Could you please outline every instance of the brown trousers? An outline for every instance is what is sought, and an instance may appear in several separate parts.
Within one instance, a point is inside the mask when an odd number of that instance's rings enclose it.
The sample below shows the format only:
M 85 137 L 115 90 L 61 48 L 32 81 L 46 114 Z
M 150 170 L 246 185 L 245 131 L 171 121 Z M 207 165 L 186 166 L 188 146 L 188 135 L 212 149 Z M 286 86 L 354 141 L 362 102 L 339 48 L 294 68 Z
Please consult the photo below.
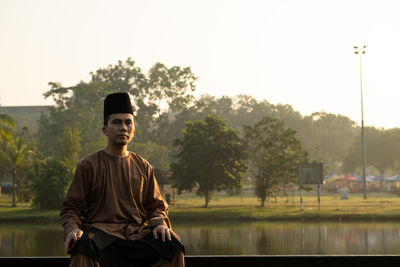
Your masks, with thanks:
M 96 260 L 81 253 L 79 253 L 72 257 L 71 258 L 70 265 L 68 266 L 73 267 L 101 267 L 101 265 Z M 154 263 L 151 267 L 184 267 L 185 265 L 184 259 L 184 255 L 182 251 L 179 251 L 174 257 L 171 261 L 168 260 L 161 257 L 158 261 Z

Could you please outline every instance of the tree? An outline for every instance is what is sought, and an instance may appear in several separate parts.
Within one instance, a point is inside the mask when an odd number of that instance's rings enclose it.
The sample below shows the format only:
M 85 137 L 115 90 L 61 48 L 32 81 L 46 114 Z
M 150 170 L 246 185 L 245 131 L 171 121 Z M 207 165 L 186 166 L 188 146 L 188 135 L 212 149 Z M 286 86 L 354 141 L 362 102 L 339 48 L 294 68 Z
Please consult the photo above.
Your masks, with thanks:
M 109 92 L 126 92 L 135 97 L 140 98 L 144 98 L 147 94 L 147 81 L 145 76 L 141 70 L 131 58 L 127 58 L 126 62 L 119 60 L 116 65 L 109 65 L 105 68 L 101 68 L 94 72 L 89 72 L 92 78 L 92 82 L 99 83 L 107 83 L 105 90 Z
M 190 67 L 182 68 L 178 66 L 174 66 L 170 68 L 166 67 L 164 64 L 157 62 L 148 72 L 147 79 L 148 99 L 151 103 L 155 103 L 161 109 L 163 105 L 167 107 L 169 111 L 173 111 L 175 112 L 181 110 L 194 100 L 192 94 L 195 90 L 195 83 L 197 79 L 191 71 Z
M 154 169 L 159 169 L 165 171 L 167 171 L 169 167 L 169 163 L 168 156 L 169 152 L 167 148 L 164 146 L 159 145 L 148 141 L 148 142 L 145 143 L 131 142 L 128 147 L 130 149 L 136 153 L 143 157 L 152 165 Z
M 6 143 L 2 143 L 0 150 L 0 160 L 6 164 L 8 170 L 12 177 L 12 206 L 15 207 L 16 205 L 16 198 L 15 200 L 17 178 L 18 172 L 22 167 L 28 165 L 29 159 L 33 153 L 28 145 L 24 141 L 22 138 L 18 137 L 9 139 Z
M 262 208 L 265 204 L 265 200 L 281 185 L 285 186 L 296 181 L 297 174 L 297 164 L 307 161 L 307 152 L 303 150 L 300 141 L 296 138 L 294 130 L 285 127 L 283 122 L 273 118 L 265 117 L 253 126 L 245 126 L 245 136 L 250 157 L 253 172 L 256 179 L 255 192 L 260 199 Z
M 62 137 L 59 141 L 57 153 L 56 157 L 51 157 L 47 156 L 46 159 L 36 157 L 34 162 L 26 172 L 26 175 L 31 182 L 30 185 L 30 190 L 33 196 L 33 206 L 36 206 L 42 209 L 56 209 L 60 208 L 61 203 L 64 198 L 66 190 L 72 178 L 75 167 L 79 159 L 79 153 L 81 148 L 80 139 L 80 133 L 78 129 L 70 127 L 64 127 Z
M 7 114 L 3 114 L 5 113 L 1 114 L 0 115 L 0 141 L 4 141 L 4 142 L 12 137 L 12 133 L 14 133 L 16 129 L 16 124 L 13 118 Z
M 0 145 L 2 149 L 11 139 L 12 139 L 16 129 L 16 124 L 13 118 L 7 114 L 2 113 L 4 114 L 0 114 Z M 0 161 L 0 169 L 2 174 L 8 173 L 9 167 L 6 162 L 2 161 Z
M 246 155 L 243 142 L 239 136 L 239 133 L 231 128 L 228 129 L 219 117 L 215 117 L 207 116 L 204 121 L 187 122 L 186 127 L 183 132 L 183 139 L 175 139 L 174 146 L 178 147 L 177 162 L 171 164 L 171 169 L 173 174 L 171 179 L 175 179 L 180 193 L 183 190 L 190 190 L 197 186 L 197 193 L 205 195 L 205 207 L 208 207 L 211 194 L 215 191 L 226 190 L 230 191 L 241 185 L 241 175 L 247 168 L 245 163 Z
M 162 132 L 169 131 L 161 127 L 165 126 L 169 126 L 169 124 L 161 125 L 157 124 L 156 119 L 164 113 L 173 112 L 178 112 L 186 108 L 193 100 L 192 94 L 196 87 L 194 83 L 198 80 L 194 75 L 189 67 L 185 67 L 173 66 L 170 68 L 159 62 L 155 63 L 145 75 L 132 59 L 128 58 L 125 62 L 120 61 L 114 66 L 110 65 L 91 73 L 92 77 L 92 82 L 108 82 L 107 91 L 119 91 L 128 92 L 132 97 L 132 101 L 136 114 L 135 118 L 140 130 L 136 133 L 136 137 L 139 142 L 158 142 L 156 137 L 158 129 Z M 163 143 L 160 145 L 167 145 L 167 143 Z
M 309 153 L 312 158 L 324 161 L 324 168 L 329 172 L 338 172 L 338 166 L 340 166 L 344 159 L 344 157 L 358 132 L 356 127 L 356 123 L 347 117 L 339 114 L 334 114 L 322 112 L 315 112 L 310 115 L 303 118 L 306 120 L 311 120 L 312 138 L 302 143 Z M 305 140 L 305 138 L 301 138 L 300 140 Z
M 25 172 L 26 168 L 29 168 L 30 161 L 30 157 L 33 152 L 31 138 L 27 127 L 23 127 L 21 133 L 16 133 L 16 123 L 14 119 L 7 114 L 0 114 L 0 165 L 1 173 L 11 177 L 12 181 L 12 205 L 16 206 L 16 194 L 18 198 L 24 201 L 29 201 L 30 195 L 28 186 L 29 182 L 25 176 Z M 28 151 L 28 155 L 18 155 L 18 153 L 24 153 Z M 27 139 L 29 143 L 25 143 Z
M 64 198 L 68 186 L 72 178 L 73 170 L 69 164 L 59 159 L 51 158 L 53 159 L 41 160 L 36 160 L 31 169 L 30 176 L 32 181 L 31 188 L 33 195 L 33 206 L 39 207 L 41 209 L 59 209 Z
M 60 84 L 56 83 L 50 83 L 52 89 L 45 93 L 45 97 L 52 97 L 56 105 L 50 108 L 49 115 L 42 114 L 38 122 L 39 126 L 37 136 L 38 148 L 43 155 L 55 157 L 59 157 L 59 145 L 63 140 L 66 128 L 70 128 L 78 134 L 78 137 L 81 142 L 81 146 L 79 156 L 86 155 L 101 148 L 106 143 L 100 129 L 103 121 L 103 99 L 107 93 L 107 83 L 97 82 L 87 83 L 81 82 L 75 86 L 69 87 L 64 87 Z
M 92 77 L 90 82 L 82 82 L 70 87 L 65 87 L 56 82 L 49 82 L 51 89 L 44 94 L 45 98 L 51 97 L 56 105 L 50 108 L 49 115 L 42 114 L 39 120 L 39 128 L 37 136 L 38 148 L 43 155 L 57 157 L 58 153 L 57 146 L 63 137 L 65 126 L 74 129 L 79 129 L 79 136 L 81 147 L 79 155 L 82 156 L 99 149 L 105 145 L 105 139 L 100 130 L 103 119 L 103 100 L 107 94 L 115 92 L 126 92 L 130 94 L 135 114 L 136 123 L 138 127 L 135 138 L 140 142 L 158 142 L 159 133 L 168 132 L 170 124 L 164 123 L 167 116 L 163 116 L 162 124 L 158 124 L 157 118 L 166 113 L 162 109 L 177 112 L 185 107 L 193 98 L 191 94 L 195 88 L 194 84 L 197 78 L 193 74 L 189 68 L 183 68 L 176 66 L 169 68 L 158 62 L 145 75 L 132 59 L 128 58 L 125 62 L 120 61 L 115 65 L 111 65 L 90 73 Z M 171 140 L 164 140 L 163 145 L 167 145 Z
M 69 127 L 65 127 L 64 129 L 63 136 L 61 143 L 59 147 L 59 155 L 57 158 L 61 159 L 67 165 L 71 168 L 75 167 L 79 159 L 79 153 L 81 149 L 80 138 L 80 134 L 78 129 Z
M 398 171 L 398 165 L 399 167 L 398 159 L 400 156 L 400 128 L 395 128 L 386 130 L 372 127 L 365 127 L 365 134 L 366 160 L 367 168 L 371 166 L 375 167 L 382 175 L 386 170 Z M 357 137 L 353 139 L 353 142 L 349 148 L 345 157 L 344 164 L 344 172 L 355 172 L 357 168 L 361 168 L 362 164 L 361 143 L 361 132 Z

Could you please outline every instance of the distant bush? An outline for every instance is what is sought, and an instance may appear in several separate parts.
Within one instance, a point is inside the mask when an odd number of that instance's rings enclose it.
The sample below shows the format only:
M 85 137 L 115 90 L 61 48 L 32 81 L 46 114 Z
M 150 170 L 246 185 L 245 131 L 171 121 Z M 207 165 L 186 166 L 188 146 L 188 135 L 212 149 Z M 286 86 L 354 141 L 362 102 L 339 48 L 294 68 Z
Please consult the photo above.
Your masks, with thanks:
M 53 159 L 49 159 L 42 162 L 36 162 L 33 167 L 34 168 L 31 174 L 32 178 L 31 190 L 33 195 L 33 201 L 32 205 L 41 209 L 59 209 L 64 198 L 66 190 L 72 178 L 73 172 L 70 166 L 61 160 Z

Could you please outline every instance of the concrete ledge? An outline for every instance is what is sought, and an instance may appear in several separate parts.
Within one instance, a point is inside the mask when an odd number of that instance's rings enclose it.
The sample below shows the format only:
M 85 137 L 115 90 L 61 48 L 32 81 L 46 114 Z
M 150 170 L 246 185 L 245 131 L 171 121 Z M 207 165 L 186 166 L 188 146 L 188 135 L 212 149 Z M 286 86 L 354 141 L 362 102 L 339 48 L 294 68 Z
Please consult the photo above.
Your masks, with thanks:
M 228 255 L 210 255 L 208 256 L 185 256 L 186 266 L 189 267 L 200 267 L 243 266 L 247 267 L 262 266 L 277 266 L 282 267 L 286 266 L 294 267 L 307 266 L 305 267 L 314 266 L 325 267 L 329 266 L 340 267 L 349 266 L 353 267 L 358 266 L 398 266 L 400 260 L 400 256 L 326 256 L 315 255 L 311 256 L 250 256 Z M 10 266 L 14 267 L 19 266 L 54 266 L 67 267 L 69 264 L 69 257 L 0 257 L 0 266 L 3 267 Z

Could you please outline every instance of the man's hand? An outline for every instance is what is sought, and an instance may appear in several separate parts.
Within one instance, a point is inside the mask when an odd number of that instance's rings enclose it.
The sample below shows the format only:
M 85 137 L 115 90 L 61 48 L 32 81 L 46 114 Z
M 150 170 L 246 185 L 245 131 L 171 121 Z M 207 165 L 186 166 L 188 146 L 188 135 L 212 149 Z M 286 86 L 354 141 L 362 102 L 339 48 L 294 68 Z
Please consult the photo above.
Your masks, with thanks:
M 75 240 L 72 242 L 76 242 L 83 234 L 83 231 L 79 229 L 75 229 L 70 232 L 67 237 L 64 244 L 65 252 L 66 253 L 68 253 L 69 247 L 69 243 L 72 241 L 70 240 Z
M 165 242 L 165 238 L 166 236 L 168 240 L 171 241 L 171 235 L 175 237 L 178 240 L 180 240 L 180 237 L 173 231 L 166 226 L 164 225 L 158 225 L 158 226 L 154 228 L 153 233 L 154 238 L 157 239 L 158 237 L 158 233 L 160 234 L 163 242 Z

